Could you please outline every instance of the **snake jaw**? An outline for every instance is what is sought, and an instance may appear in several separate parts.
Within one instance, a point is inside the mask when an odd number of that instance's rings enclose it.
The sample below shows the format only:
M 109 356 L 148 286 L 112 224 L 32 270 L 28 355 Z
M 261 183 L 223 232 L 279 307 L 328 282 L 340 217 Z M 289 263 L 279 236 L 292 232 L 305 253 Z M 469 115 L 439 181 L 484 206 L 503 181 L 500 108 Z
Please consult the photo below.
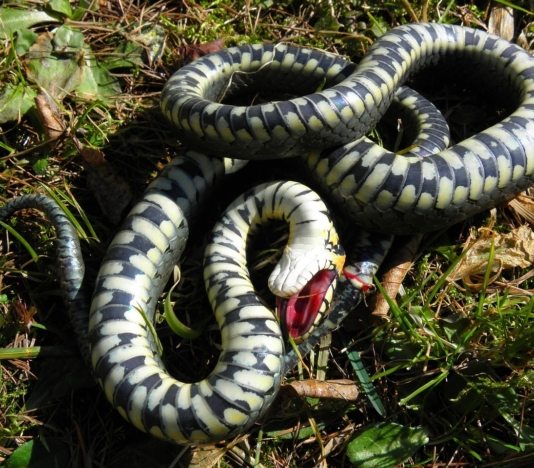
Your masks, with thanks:
M 310 249 L 298 248 L 292 248 L 287 245 L 281 258 L 271 274 L 268 281 L 269 288 L 274 295 L 289 298 L 301 292 L 308 284 L 314 280 L 314 275 L 323 270 L 334 270 L 334 276 L 340 274 L 345 262 L 345 255 L 342 245 L 324 247 L 324 245 L 316 246 Z
M 311 328 L 314 324 L 326 294 L 330 286 L 337 276 L 337 270 L 319 270 L 311 279 L 300 292 L 298 292 L 287 298 L 281 297 L 277 297 L 277 314 L 280 319 L 281 328 L 285 339 L 291 337 L 298 343 L 300 337 L 303 337 Z

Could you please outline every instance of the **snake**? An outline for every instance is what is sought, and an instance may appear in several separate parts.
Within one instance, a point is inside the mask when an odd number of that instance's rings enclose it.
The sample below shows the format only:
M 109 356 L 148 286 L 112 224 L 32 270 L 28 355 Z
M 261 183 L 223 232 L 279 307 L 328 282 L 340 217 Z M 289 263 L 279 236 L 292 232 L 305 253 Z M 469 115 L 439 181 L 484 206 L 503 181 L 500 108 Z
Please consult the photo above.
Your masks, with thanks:
M 358 66 L 348 66 L 343 59 L 314 50 L 281 44 L 251 45 L 228 49 L 203 57 L 178 71 L 166 84 L 161 95 L 161 110 L 173 124 L 178 138 L 190 148 L 183 157 L 175 158 L 152 183 L 124 221 L 107 252 L 97 278 L 88 318 L 76 309 L 78 327 L 87 325 L 88 346 L 84 345 L 97 380 L 117 412 L 136 427 L 159 438 L 185 444 L 210 443 L 228 439 L 246 431 L 266 413 L 284 373 L 283 341 L 271 311 L 263 309 L 258 318 L 248 314 L 248 299 L 253 309 L 264 307 L 246 282 L 246 266 L 237 260 L 237 251 L 245 249 L 248 229 L 273 215 L 302 222 L 303 232 L 292 236 L 299 248 L 319 241 L 323 253 L 304 260 L 305 280 L 300 280 L 299 288 L 319 271 L 340 271 L 343 256 L 328 212 L 313 190 L 291 182 L 277 182 L 250 189 L 227 210 L 214 229 L 207 251 L 205 281 L 223 336 L 222 357 L 213 373 L 200 383 L 186 384 L 173 379 L 166 371 L 147 322 L 153 318 L 157 300 L 185 246 L 190 226 L 208 198 L 209 189 L 225 174 L 226 162 L 209 155 L 249 160 L 301 156 L 324 190 L 353 223 L 372 231 L 405 234 L 443 228 L 507 200 L 533 183 L 534 161 L 534 60 L 522 48 L 481 31 L 451 25 L 417 24 L 398 27 L 379 38 Z M 387 110 L 403 83 L 413 74 L 431 65 L 476 63 L 476 69 L 488 72 L 487 82 L 502 85 L 515 99 L 516 109 L 501 122 L 448 149 L 437 148 L 403 157 L 378 147 L 364 137 Z M 241 94 L 253 95 L 267 84 L 273 92 L 288 92 L 302 97 L 247 106 L 220 103 Z M 270 284 L 290 298 L 298 288 L 275 278 L 290 278 L 294 262 L 288 254 Z M 297 215 L 293 204 L 301 192 L 316 206 L 310 223 L 310 212 Z M 40 204 L 54 216 L 58 214 L 42 200 L 19 202 L 20 208 Z M 307 224 L 324 227 L 308 237 Z M 276 195 L 281 188 L 295 191 L 291 196 Z M 16 210 L 3 207 L 0 219 Z M 76 265 L 76 285 L 82 270 Z
M 387 231 L 393 234 L 411 234 L 444 228 L 506 201 L 532 184 L 534 167 L 534 61 L 529 54 L 518 46 L 483 31 L 452 25 L 421 23 L 400 26 L 389 31 L 378 39 L 348 78 L 342 72 L 342 66 L 336 58 L 312 50 L 281 44 L 248 45 L 216 52 L 182 68 L 171 77 L 163 89 L 161 104 L 163 112 L 174 125 L 178 138 L 192 148 L 245 159 L 271 159 L 303 155 L 309 168 L 332 200 L 356 224 L 370 231 Z M 370 144 L 354 147 L 385 113 L 400 85 L 417 72 L 441 63 L 450 70 L 468 70 L 478 89 L 486 82 L 494 96 L 506 94 L 514 105 L 513 112 L 498 123 L 459 143 L 428 157 L 404 157 Z M 278 91 L 297 92 L 299 97 L 282 101 L 243 106 L 217 102 L 239 92 L 240 85 L 252 94 L 267 82 Z M 326 89 L 314 92 L 323 82 Z

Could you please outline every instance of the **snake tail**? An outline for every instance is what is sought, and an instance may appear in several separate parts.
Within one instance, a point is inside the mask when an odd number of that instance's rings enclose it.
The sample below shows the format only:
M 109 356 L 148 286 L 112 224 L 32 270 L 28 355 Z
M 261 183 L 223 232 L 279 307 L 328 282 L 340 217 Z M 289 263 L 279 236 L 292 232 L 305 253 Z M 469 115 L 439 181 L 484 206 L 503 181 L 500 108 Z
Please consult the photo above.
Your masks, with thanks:
M 82 356 L 88 364 L 90 360 L 90 351 L 87 339 L 88 319 L 87 313 L 89 301 L 83 286 L 85 271 L 85 265 L 82 257 L 79 239 L 75 228 L 64 211 L 53 199 L 41 194 L 34 194 L 19 197 L 6 203 L 0 210 L 0 220 L 4 221 L 17 212 L 24 209 L 35 209 L 43 212 L 50 221 L 56 232 L 56 247 L 59 266 L 60 287 L 64 302 L 67 306 L 69 317 L 76 335 Z

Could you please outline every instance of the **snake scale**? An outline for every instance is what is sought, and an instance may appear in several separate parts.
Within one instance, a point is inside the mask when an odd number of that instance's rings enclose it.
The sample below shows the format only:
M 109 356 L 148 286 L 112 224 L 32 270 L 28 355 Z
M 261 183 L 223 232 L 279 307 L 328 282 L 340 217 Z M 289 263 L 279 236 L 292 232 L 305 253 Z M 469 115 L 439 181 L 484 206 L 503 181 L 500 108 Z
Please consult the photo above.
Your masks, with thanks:
M 369 230 L 401 234 L 440 229 L 511 198 L 534 182 L 534 58 L 517 46 L 478 30 L 449 25 L 419 24 L 397 27 L 379 38 L 358 66 L 349 68 L 343 60 L 321 52 L 284 45 L 254 45 L 224 50 L 197 60 L 172 76 L 162 92 L 161 105 L 164 113 L 176 128 L 177 136 L 192 150 L 169 164 L 133 208 L 111 244 L 98 275 L 89 318 L 89 343 L 93 370 L 108 399 L 126 419 L 140 429 L 161 438 L 185 444 L 221 441 L 242 433 L 266 412 L 284 372 L 283 348 L 276 319 L 258 301 L 246 280 L 246 265 L 240 265 L 234 254 L 244 248 L 251 222 L 273 216 L 326 228 L 313 232 L 303 229 L 295 238 L 297 245 L 312 237 L 321 244 L 320 261 L 304 261 L 316 270 L 306 270 L 304 283 L 319 270 L 339 271 L 343 258 L 328 213 L 313 191 L 291 182 L 269 184 L 250 190 L 227 211 L 213 232 L 207 252 L 205 281 L 223 336 L 223 354 L 213 373 L 200 383 L 188 384 L 176 381 L 167 372 L 155 350 L 155 343 L 139 309 L 152 320 L 157 302 L 174 264 L 179 260 L 192 222 L 211 187 L 224 173 L 224 163 L 205 154 L 244 159 L 280 158 L 300 155 L 333 201 L 351 220 Z M 448 149 L 437 148 L 428 154 L 395 155 L 362 138 L 387 111 L 400 86 L 415 72 L 440 63 L 468 65 L 474 76 L 514 97 L 515 110 L 498 124 Z M 289 100 L 246 106 L 223 104 L 218 101 L 253 94 L 266 85 L 274 92 L 288 92 L 302 96 Z M 291 254 L 280 274 L 287 278 L 293 275 Z M 79 324 L 88 322 L 81 311 L 73 310 Z M 308 203 L 316 204 L 312 211 L 295 211 Z M 287 296 L 295 293 L 290 284 L 281 292 Z M 249 313 L 249 307 L 261 309 L 259 316 Z M 0 218 L 17 210 L 3 208 Z M 325 90 L 314 92 L 324 79 Z

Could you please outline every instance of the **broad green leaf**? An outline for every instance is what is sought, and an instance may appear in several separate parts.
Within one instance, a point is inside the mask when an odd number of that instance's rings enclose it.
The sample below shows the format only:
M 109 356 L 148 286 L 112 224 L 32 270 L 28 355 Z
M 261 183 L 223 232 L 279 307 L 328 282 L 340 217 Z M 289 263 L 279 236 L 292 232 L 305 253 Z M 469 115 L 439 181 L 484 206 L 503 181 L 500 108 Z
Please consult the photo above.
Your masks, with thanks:
M 513 417 L 506 413 L 501 413 L 502 417 L 515 429 L 516 435 L 519 439 L 518 441 L 521 445 L 521 449 L 524 450 L 528 446 L 534 446 L 534 428 L 531 427 L 525 424 L 521 424 L 513 418 Z
M 79 31 L 66 26 L 62 26 L 56 30 L 54 34 L 42 34 L 28 52 L 27 63 L 27 73 L 28 79 L 34 82 L 47 91 L 60 101 L 69 93 L 74 92 L 88 99 L 103 99 L 107 96 L 120 93 L 120 87 L 116 78 L 112 77 L 95 59 L 90 48 L 85 44 L 83 34 Z
M 389 360 L 393 361 L 398 360 L 411 360 L 419 354 L 421 347 L 412 342 L 407 339 L 402 339 L 391 337 L 386 341 L 384 348 Z
M 497 382 L 493 388 L 487 386 L 482 390 L 483 394 L 487 395 L 487 399 L 490 404 L 501 413 L 510 413 L 518 411 L 520 407 L 520 402 L 514 389 L 510 387 L 504 386 L 507 384 L 498 383 Z
M 328 14 L 317 21 L 314 27 L 315 31 L 337 31 L 343 26 L 337 19 L 337 18 L 329 14 Z
M 77 93 L 88 99 L 104 99 L 109 96 L 120 94 L 121 90 L 120 86 L 116 78 L 111 76 L 107 70 L 97 62 L 88 46 L 84 46 L 84 51 L 85 71 L 82 82 L 76 90 Z
M 137 66 L 143 65 L 142 55 L 143 57 L 143 48 L 139 45 L 130 41 L 120 44 L 113 52 L 110 57 L 105 60 L 102 64 L 107 70 L 110 70 L 120 68 L 131 68 Z
M 30 49 L 27 56 L 27 75 L 28 79 L 34 82 L 47 91 L 59 100 L 63 99 L 68 93 L 73 91 L 81 84 L 83 77 L 83 54 L 81 50 L 75 46 L 69 47 L 62 39 L 69 36 L 67 32 L 68 28 L 64 26 L 56 30 L 55 36 L 48 34 L 42 34 Z M 60 40 L 59 43 L 59 52 L 54 51 L 58 46 L 54 42 L 55 37 L 59 35 Z M 70 36 L 73 40 L 74 44 L 78 43 L 79 37 L 75 34 Z
M 386 468 L 393 467 L 403 462 L 416 452 L 420 448 L 428 442 L 428 438 L 423 428 L 409 428 L 393 423 L 381 423 L 368 429 L 355 439 L 348 444 L 346 453 L 348 458 L 355 466 L 363 468 Z
M 14 86 L 8 83 L 1 92 L 0 97 L 0 124 L 1 124 L 11 121 L 19 121 L 22 116 L 32 107 L 34 106 L 34 98 L 36 97 L 36 93 L 32 89 L 21 84 Z
M 161 25 L 157 24 L 147 29 L 144 29 L 140 35 L 134 37 L 135 41 L 145 46 L 147 55 L 150 62 L 154 62 L 162 57 L 164 51 L 166 36 L 166 31 Z
M 5 464 L 6 468 L 61 468 L 69 466 L 70 460 L 70 451 L 68 446 L 58 438 L 48 438 L 42 441 L 38 439 L 28 441 L 15 450 Z
M 67 26 L 62 26 L 55 31 L 54 36 L 52 41 L 54 52 L 60 53 L 61 52 L 80 52 L 84 46 L 84 35 L 80 31 Z
M 40 23 L 55 23 L 59 22 L 56 16 L 45 11 L 35 10 L 21 10 L 4 7 L 0 7 L 0 39 L 8 39 L 12 37 L 15 31 L 29 28 Z
M 484 403 L 484 399 L 479 390 L 473 386 L 469 386 L 465 378 L 455 373 L 451 373 L 444 386 L 444 395 L 445 399 L 451 402 L 451 408 L 459 414 L 465 415 L 479 407 Z
M 461 314 L 455 314 L 441 319 L 440 319 L 438 323 L 450 342 L 457 344 L 463 344 L 463 338 L 471 323 L 469 319 Z
M 31 46 L 34 44 L 38 37 L 38 35 L 32 31 L 28 29 L 21 29 L 17 31 L 17 36 L 15 42 L 15 48 L 17 55 L 21 56 L 26 53 L 27 53 Z
M 86 12 L 87 11 L 98 11 L 99 9 L 100 3 L 96 1 L 88 0 L 79 0 L 77 3 L 78 7 L 72 14 L 71 19 L 75 21 L 80 21 Z
M 47 3 L 47 7 L 52 10 L 67 17 L 68 18 L 72 18 L 72 9 L 69 0 L 51 0 Z
M 389 29 L 387 24 L 386 24 L 382 18 L 376 18 L 369 12 L 367 12 L 367 14 L 372 23 L 372 25 L 371 29 L 374 35 L 378 38 L 382 36 Z
M 161 57 L 164 49 L 166 33 L 163 27 L 159 25 L 153 25 L 148 27 L 144 27 L 141 33 L 130 37 L 131 40 L 121 44 L 114 50 L 110 57 L 103 62 L 103 66 L 109 70 L 119 68 L 131 68 L 135 66 L 148 65 Z
M 44 157 L 35 160 L 32 166 L 33 169 L 37 175 L 43 175 L 46 170 L 48 166 L 48 158 Z

